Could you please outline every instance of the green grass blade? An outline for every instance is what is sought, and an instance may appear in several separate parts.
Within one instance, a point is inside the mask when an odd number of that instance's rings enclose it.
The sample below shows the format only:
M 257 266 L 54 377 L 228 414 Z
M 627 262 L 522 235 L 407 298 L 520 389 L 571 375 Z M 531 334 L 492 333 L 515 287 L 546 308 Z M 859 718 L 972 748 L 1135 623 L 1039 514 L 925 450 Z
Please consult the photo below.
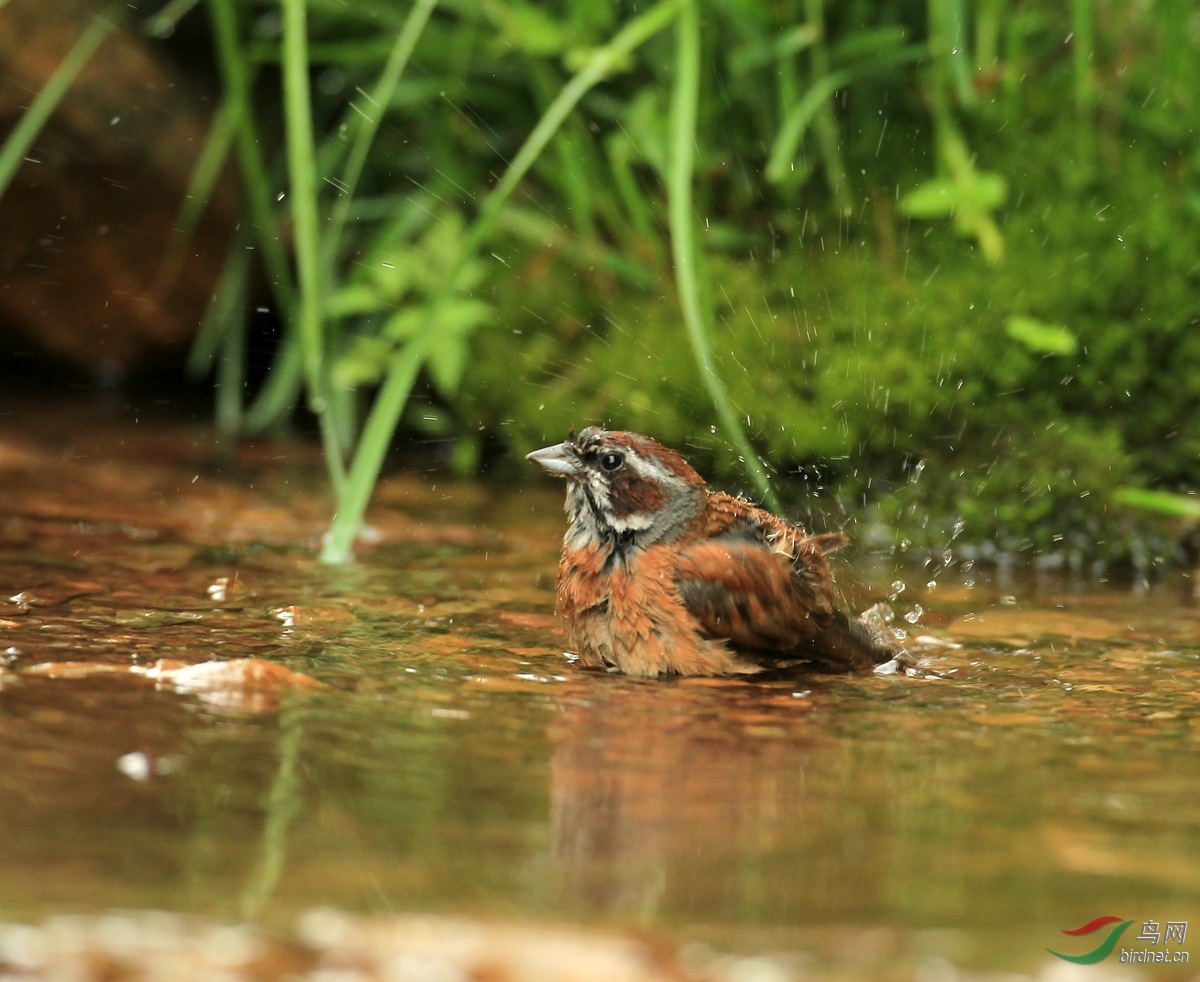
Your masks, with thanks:
M 296 405 L 303 383 L 303 367 L 299 340 L 286 332 L 275 354 L 265 380 L 243 417 L 243 431 L 253 433 L 261 432 L 284 422 Z
M 397 88 L 417 43 L 438 0 L 417 0 L 410 12 L 390 52 L 385 66 L 369 96 L 370 108 L 363 114 L 351 111 L 359 121 L 340 179 L 341 193 L 331 212 L 325 257 L 330 269 L 337 259 L 343 232 L 360 178 L 384 114 L 392 102 Z
M 414 383 L 434 338 L 432 328 L 440 309 L 456 288 L 459 275 L 492 230 L 503 206 L 575 106 L 588 91 L 621 65 L 626 56 L 673 21 L 692 0 L 662 0 L 656 5 L 633 19 L 605 46 L 594 51 L 584 66 L 572 77 L 549 106 L 482 205 L 474 223 L 464 236 L 458 255 L 445 277 L 440 291 L 432 297 L 426 309 L 422 328 L 396 357 L 370 411 L 351 464 L 347 484 L 321 556 L 322 562 L 347 562 L 393 434 Z
M 788 112 L 772 145 L 765 171 L 766 178 L 775 185 L 786 181 L 799 151 L 800 144 L 807 129 L 821 111 L 828 108 L 829 101 L 837 91 L 851 80 L 850 73 L 843 71 L 838 71 L 816 80 Z
M 839 211 L 843 215 L 849 214 L 852 208 L 847 177 L 842 156 L 836 117 L 833 111 L 832 98 L 836 89 L 831 89 L 827 98 L 823 98 L 816 106 L 812 123 L 827 183 Z M 825 36 L 825 13 L 823 0 L 807 0 L 806 8 L 809 24 L 819 30 L 820 34 L 810 50 L 810 61 L 812 89 L 816 89 L 818 81 L 828 82 L 830 78 L 830 56 Z
M 699 91 L 700 39 L 699 16 L 694 6 L 689 6 L 681 14 L 677 29 L 676 77 L 671 100 L 670 170 L 668 176 L 668 203 L 672 250 L 678 293 L 689 341 L 704 384 L 716 410 L 722 428 L 737 448 L 745 463 L 755 488 L 769 506 L 778 509 L 778 503 L 766 471 L 750 443 L 729 401 L 713 363 L 701 310 L 692 197 L 692 187 Z
M 233 281 L 230 287 L 233 296 L 243 302 L 231 303 L 223 336 L 216 380 L 216 425 L 220 432 L 232 435 L 240 430 L 244 406 L 244 392 L 246 361 L 246 331 L 247 309 L 244 300 L 249 267 L 249 254 L 243 251 L 230 258 L 233 269 Z
M 345 480 L 341 431 L 337 417 L 338 402 L 328 397 L 329 373 L 324 354 L 323 317 L 324 299 L 319 222 L 318 182 L 309 77 L 310 65 L 307 49 L 307 0 L 283 0 L 282 63 L 286 148 L 290 186 L 290 205 L 298 283 L 298 303 L 293 324 L 298 335 L 311 408 L 318 417 L 328 471 L 336 494 L 341 494 Z
M 1119 487 L 1112 494 L 1112 500 L 1116 503 L 1174 518 L 1194 520 L 1200 520 L 1200 497 L 1170 492 L 1132 487 Z
M 248 234 L 244 230 L 238 232 L 226 259 L 209 304 L 189 352 L 186 364 L 186 372 L 193 377 L 202 377 L 208 373 L 222 348 L 223 336 L 229 324 L 244 311 L 248 285 L 250 251 Z
M 127 5 L 121 1 L 111 5 L 86 29 L 63 59 L 0 147 L 0 195 L 4 194 L 34 141 L 91 57 L 117 26 L 124 15 Z
M 232 124 L 236 128 L 235 145 L 245 194 L 249 223 L 255 232 L 261 256 L 275 299 L 281 323 L 293 323 L 296 305 L 290 265 L 283 247 L 280 227 L 274 212 L 274 196 L 261 150 L 262 142 L 255 128 L 251 81 L 239 37 L 236 9 L 232 0 L 209 0 L 208 5 L 217 57 Z M 243 418 L 244 427 L 252 432 L 264 429 L 281 421 L 294 406 L 302 383 L 300 349 L 285 336 L 261 391 Z
M 230 106 L 227 99 L 212 117 L 207 138 L 190 176 L 184 198 L 174 224 L 175 233 L 171 247 L 172 254 L 181 251 L 195 229 L 202 213 L 211 198 L 212 192 L 228 159 L 236 134 L 236 128 Z

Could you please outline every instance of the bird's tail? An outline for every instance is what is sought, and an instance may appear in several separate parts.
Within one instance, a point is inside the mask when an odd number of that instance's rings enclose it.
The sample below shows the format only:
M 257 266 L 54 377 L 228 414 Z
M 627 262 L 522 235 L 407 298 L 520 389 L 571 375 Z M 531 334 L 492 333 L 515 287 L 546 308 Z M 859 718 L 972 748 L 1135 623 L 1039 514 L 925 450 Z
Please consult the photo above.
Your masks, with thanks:
M 840 672 L 869 669 L 896 656 L 895 648 L 860 620 L 853 619 L 839 611 L 834 611 L 822 629 L 812 640 L 811 660 L 814 665 L 827 671 Z

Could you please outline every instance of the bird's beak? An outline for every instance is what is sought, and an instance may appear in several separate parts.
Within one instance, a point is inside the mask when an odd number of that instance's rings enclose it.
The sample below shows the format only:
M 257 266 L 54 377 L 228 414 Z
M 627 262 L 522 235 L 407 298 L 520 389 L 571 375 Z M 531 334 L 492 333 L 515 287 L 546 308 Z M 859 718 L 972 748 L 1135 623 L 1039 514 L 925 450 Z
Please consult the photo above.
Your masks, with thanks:
M 581 472 L 574 446 L 570 443 L 565 442 L 560 444 L 540 449 L 532 452 L 525 458 L 539 465 L 552 476 L 568 478 Z

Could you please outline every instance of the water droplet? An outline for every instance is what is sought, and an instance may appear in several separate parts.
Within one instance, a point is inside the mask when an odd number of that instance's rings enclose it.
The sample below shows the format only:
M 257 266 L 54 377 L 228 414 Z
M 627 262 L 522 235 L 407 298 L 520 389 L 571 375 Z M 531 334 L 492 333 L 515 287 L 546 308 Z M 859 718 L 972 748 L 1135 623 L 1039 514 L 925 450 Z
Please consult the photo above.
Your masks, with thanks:
M 904 581 L 896 580 L 891 585 L 892 594 L 891 599 L 894 599 L 907 588 Z
M 935 589 L 938 585 L 938 581 L 934 580 L 929 580 L 926 585 L 926 589 L 931 591 Z
M 963 531 L 965 527 L 965 523 L 961 518 L 954 523 L 952 529 L 951 538 L 952 540 L 958 537 Z
M 123 774 L 133 780 L 141 782 L 148 780 L 152 773 L 152 765 L 150 760 L 144 753 L 136 752 L 130 752 L 119 757 L 116 764 L 118 770 Z
M 913 484 L 917 484 L 926 465 L 926 461 L 923 459 L 917 462 L 913 467 L 909 476 L 909 482 Z
M 953 554 L 951 549 L 947 548 L 943 553 L 941 558 L 944 565 L 950 565 L 953 560 Z
M 911 624 L 917 624 L 924 612 L 922 607 L 918 604 L 904 614 L 904 620 Z

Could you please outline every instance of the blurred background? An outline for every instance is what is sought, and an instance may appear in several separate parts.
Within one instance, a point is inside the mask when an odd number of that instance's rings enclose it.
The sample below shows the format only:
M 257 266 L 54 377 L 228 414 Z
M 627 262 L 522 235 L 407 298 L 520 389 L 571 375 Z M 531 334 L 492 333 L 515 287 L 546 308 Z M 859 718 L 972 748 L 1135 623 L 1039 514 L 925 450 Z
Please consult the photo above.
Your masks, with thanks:
M 127 407 L 185 403 L 233 435 L 305 428 L 321 435 L 342 524 L 325 558 L 343 558 L 388 452 L 417 445 L 462 475 L 519 473 L 520 454 L 594 421 L 646 432 L 683 450 L 713 482 L 778 503 L 800 518 L 811 502 L 878 548 L 935 555 L 952 542 L 960 555 L 1102 573 L 1194 562 L 1200 476 L 1200 258 L 1196 247 L 1200 210 L 1200 14 L 1185 0 L 979 0 L 555 2 L 172 0 L 166 4 L 12 0 L 0 15 L 0 369 L 6 389 L 40 398 L 77 388 Z

